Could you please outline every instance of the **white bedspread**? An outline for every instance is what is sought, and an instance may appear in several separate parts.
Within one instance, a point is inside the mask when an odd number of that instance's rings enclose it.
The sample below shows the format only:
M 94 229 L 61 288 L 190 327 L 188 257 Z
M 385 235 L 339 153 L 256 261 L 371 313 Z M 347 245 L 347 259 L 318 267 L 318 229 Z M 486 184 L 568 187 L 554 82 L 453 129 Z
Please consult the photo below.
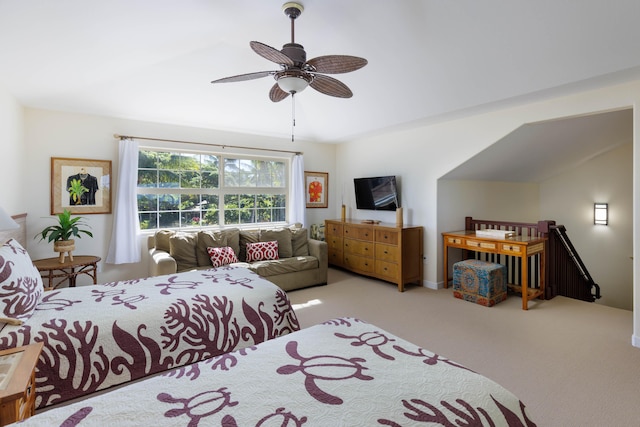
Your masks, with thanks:
M 510 392 L 491 380 L 467 369 L 452 361 L 414 345 L 375 326 L 350 318 L 340 318 L 241 350 L 178 369 L 66 407 L 55 408 L 27 420 L 22 426 L 193 426 L 288 426 L 450 426 L 536 426 L 526 413 L 524 404 Z
M 0 332 L 0 350 L 36 342 L 44 342 L 44 349 L 36 366 L 37 406 L 41 408 L 152 374 L 192 363 L 234 350 L 247 347 L 299 329 L 298 322 L 285 292 L 247 269 L 238 267 L 221 268 L 98 285 L 66 288 L 46 292 L 31 318 L 21 326 L 6 325 Z

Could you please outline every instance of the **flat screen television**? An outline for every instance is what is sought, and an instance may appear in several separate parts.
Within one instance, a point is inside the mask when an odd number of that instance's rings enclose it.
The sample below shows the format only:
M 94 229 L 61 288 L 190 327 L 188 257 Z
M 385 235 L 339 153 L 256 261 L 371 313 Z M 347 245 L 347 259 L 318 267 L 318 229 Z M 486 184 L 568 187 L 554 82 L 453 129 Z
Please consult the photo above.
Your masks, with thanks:
M 395 211 L 399 206 L 399 195 L 397 189 L 396 176 L 383 176 L 381 177 L 356 178 L 354 180 L 356 205 L 357 209 L 368 210 L 380 210 Z

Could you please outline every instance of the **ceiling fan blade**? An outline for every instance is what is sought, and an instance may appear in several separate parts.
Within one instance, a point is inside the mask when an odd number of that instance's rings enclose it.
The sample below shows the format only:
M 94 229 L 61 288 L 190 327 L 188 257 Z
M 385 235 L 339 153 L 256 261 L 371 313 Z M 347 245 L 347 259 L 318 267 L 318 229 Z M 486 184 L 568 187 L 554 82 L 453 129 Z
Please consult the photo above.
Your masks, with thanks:
M 330 74 L 335 74 L 351 72 L 360 69 L 369 63 L 366 59 L 358 57 L 345 55 L 328 55 L 314 58 L 308 61 L 307 64 L 313 67 L 315 72 Z
M 314 89 L 324 94 L 336 97 L 345 98 L 349 98 L 353 96 L 353 94 L 349 88 L 345 84 L 334 78 L 322 75 L 316 74 L 310 85 Z
M 269 98 L 274 102 L 278 102 L 286 98 L 289 94 L 290 93 L 286 92 L 280 88 L 277 82 L 276 82 L 274 86 L 271 89 L 269 93 Z
M 238 75 L 228 77 L 215 80 L 210 83 L 217 83 L 236 82 L 250 80 L 264 77 L 274 75 L 277 71 L 262 71 L 260 72 L 256 72 Z
M 274 48 L 265 44 L 255 41 L 251 41 L 250 46 L 256 53 L 266 59 L 275 63 L 290 66 L 294 66 L 294 61 L 286 55 Z

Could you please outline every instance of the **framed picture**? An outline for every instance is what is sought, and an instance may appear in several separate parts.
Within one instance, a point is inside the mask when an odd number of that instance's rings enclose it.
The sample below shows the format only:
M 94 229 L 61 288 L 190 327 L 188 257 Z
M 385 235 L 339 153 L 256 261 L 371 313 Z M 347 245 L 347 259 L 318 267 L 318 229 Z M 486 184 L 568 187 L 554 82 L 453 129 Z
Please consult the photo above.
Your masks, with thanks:
M 328 173 L 322 172 L 311 172 L 305 171 L 304 174 L 305 183 L 306 205 L 307 208 L 328 208 Z
M 111 213 L 111 160 L 78 159 L 70 158 L 57 158 L 51 157 L 51 215 L 56 215 L 67 209 L 73 214 L 106 214 Z

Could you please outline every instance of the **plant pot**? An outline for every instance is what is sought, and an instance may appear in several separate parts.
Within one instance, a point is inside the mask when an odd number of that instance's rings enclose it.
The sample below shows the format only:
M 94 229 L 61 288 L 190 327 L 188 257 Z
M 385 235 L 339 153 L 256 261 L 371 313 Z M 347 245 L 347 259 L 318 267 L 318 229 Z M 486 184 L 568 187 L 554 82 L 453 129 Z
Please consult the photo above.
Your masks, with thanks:
M 72 240 L 62 240 L 54 241 L 54 251 L 59 253 L 59 262 L 63 264 L 67 253 L 69 256 L 69 261 L 73 261 L 72 251 L 75 250 L 75 240 L 71 239 Z

